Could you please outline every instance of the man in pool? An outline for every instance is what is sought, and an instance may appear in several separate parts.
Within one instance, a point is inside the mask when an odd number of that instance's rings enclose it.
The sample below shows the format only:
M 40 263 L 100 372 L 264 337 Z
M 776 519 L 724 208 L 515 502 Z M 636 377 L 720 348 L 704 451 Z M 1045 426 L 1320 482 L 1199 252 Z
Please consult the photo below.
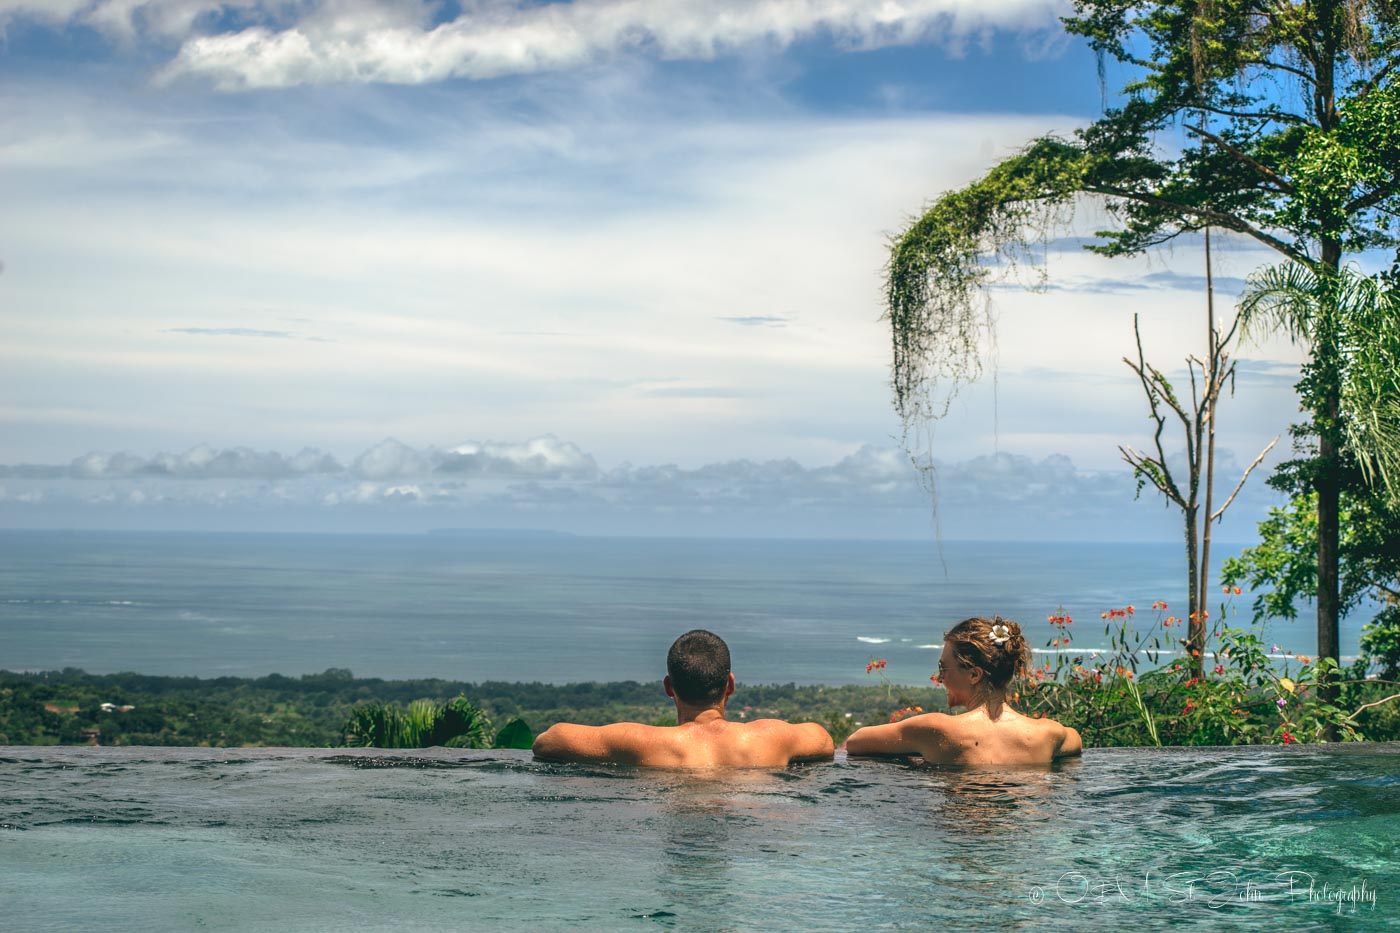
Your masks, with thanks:
M 725 720 L 725 704 L 735 688 L 728 647 L 722 639 L 707 630 L 696 629 L 679 636 L 668 652 L 664 689 L 675 702 L 678 725 L 661 727 L 625 722 L 597 727 L 564 723 L 556 724 L 537 737 L 532 748 L 538 760 L 605 762 L 666 768 L 781 768 L 793 761 L 830 760 L 834 755 L 833 740 L 823 727 L 815 723 L 794 724 L 772 718 L 740 723 Z

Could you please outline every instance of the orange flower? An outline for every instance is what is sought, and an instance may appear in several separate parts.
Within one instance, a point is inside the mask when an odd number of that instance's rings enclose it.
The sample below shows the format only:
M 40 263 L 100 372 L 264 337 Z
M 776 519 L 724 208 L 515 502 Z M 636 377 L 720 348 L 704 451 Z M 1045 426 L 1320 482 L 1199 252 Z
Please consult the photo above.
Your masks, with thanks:
M 1234 594 L 1238 595 L 1242 594 L 1242 588 L 1236 585 L 1233 590 Z

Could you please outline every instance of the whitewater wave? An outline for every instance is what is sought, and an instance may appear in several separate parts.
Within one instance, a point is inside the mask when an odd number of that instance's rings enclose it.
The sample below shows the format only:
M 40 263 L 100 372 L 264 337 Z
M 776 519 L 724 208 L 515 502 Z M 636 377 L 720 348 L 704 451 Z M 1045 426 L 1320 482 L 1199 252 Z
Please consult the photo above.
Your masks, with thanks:
M 864 636 L 857 636 L 858 641 L 869 644 L 884 644 L 890 642 L 891 639 L 887 638 Z

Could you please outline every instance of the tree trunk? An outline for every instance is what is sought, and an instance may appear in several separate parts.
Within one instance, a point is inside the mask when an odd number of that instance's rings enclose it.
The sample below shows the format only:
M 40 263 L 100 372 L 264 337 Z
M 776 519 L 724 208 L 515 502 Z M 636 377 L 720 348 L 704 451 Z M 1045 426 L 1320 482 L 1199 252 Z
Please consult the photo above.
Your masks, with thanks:
M 1219 373 L 1221 358 L 1219 346 L 1220 336 L 1216 329 L 1213 310 L 1213 274 L 1212 270 L 1210 228 L 1204 230 L 1207 291 L 1207 355 L 1203 373 L 1205 381 L 1206 402 L 1202 410 L 1203 416 L 1208 419 L 1205 453 L 1204 522 L 1201 532 L 1200 569 L 1198 579 L 1198 588 L 1201 594 L 1200 604 L 1202 631 L 1201 651 L 1203 664 L 1204 635 L 1206 623 L 1205 606 L 1210 585 L 1209 574 L 1212 528 L 1211 515 L 1212 511 L 1216 436 L 1216 419 L 1219 385 L 1223 377 Z
M 1199 575 L 1199 562 L 1197 507 L 1193 504 L 1184 509 L 1188 572 L 1189 604 L 1187 648 L 1191 677 L 1202 677 L 1203 650 L 1205 642 L 1205 628 L 1203 588 Z
M 1320 322 L 1314 353 L 1315 365 L 1320 362 L 1326 369 L 1323 378 L 1324 394 L 1322 410 L 1314 413 L 1319 435 L 1319 458 L 1314 483 L 1318 496 L 1317 607 L 1317 656 L 1339 662 L 1339 538 L 1340 472 L 1339 451 L 1336 439 L 1340 401 L 1334 305 L 1320 308 L 1326 323 Z M 1323 239 L 1322 262 L 1324 274 L 1334 274 L 1340 269 L 1341 249 L 1337 240 Z M 1324 684 L 1320 690 L 1320 700 L 1330 703 L 1337 701 L 1336 685 Z M 1336 741 L 1336 729 L 1330 726 L 1324 730 L 1324 741 Z

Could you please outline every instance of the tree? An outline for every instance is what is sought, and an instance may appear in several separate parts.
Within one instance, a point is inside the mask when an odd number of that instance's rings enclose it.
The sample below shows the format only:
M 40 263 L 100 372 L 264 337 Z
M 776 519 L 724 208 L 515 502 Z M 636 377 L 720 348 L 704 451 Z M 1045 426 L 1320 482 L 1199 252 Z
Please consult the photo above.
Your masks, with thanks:
M 1292 429 L 1303 456 L 1282 465 L 1269 482 L 1292 496 L 1287 508 L 1274 510 L 1260 527 L 1261 543 L 1226 565 L 1227 580 L 1248 579 L 1252 586 L 1271 588 L 1255 604 L 1255 616 L 1296 617 L 1295 600 L 1318 596 L 1317 556 L 1307 553 L 1319 541 L 1320 515 L 1305 512 L 1315 506 L 1318 471 L 1334 471 L 1339 491 L 1339 610 L 1345 611 L 1372 597 L 1384 607 L 1364 636 L 1365 652 L 1380 661 L 1389 676 L 1400 672 L 1400 294 L 1382 276 L 1368 277 L 1347 266 L 1332 275 L 1290 263 L 1263 269 L 1253 275 L 1239 307 L 1245 327 L 1280 330 L 1316 349 L 1298 384 L 1303 407 L 1313 412 L 1313 419 Z M 1327 462 L 1316 455 L 1323 437 L 1331 437 L 1337 457 Z M 1332 407 L 1322 412 L 1324 398 Z
M 1075 0 L 1076 15 L 1063 20 L 1069 32 L 1084 37 L 1104 62 L 1114 59 L 1131 74 L 1120 103 L 1069 139 L 1042 136 L 965 188 L 942 195 L 891 242 L 886 284 L 887 314 L 892 329 L 892 389 L 906 434 L 945 413 L 953 392 L 980 374 L 982 348 L 994 329 L 985 289 L 995 274 L 1031 256 L 1035 236 L 1064 221 L 1081 196 L 1095 196 L 1118 222 L 1117 230 L 1101 231 L 1089 249 L 1107 256 L 1132 255 L 1211 225 L 1247 237 L 1322 277 L 1339 272 L 1346 254 L 1400 245 L 1394 221 L 1400 206 L 1400 91 L 1393 79 L 1400 46 L 1400 7 L 1386 0 Z M 1318 654 L 1337 658 L 1340 459 L 1336 436 L 1324 430 L 1317 436 L 1317 469 L 1311 478 L 1318 508 Z M 1336 374 L 1329 371 L 1336 331 L 1323 308 L 1312 349 L 1317 366 L 1313 416 L 1319 425 L 1335 424 L 1339 403 Z
M 1233 386 L 1236 365 L 1228 353 L 1241 321 L 1237 316 L 1225 331 L 1215 321 L 1212 271 L 1210 263 L 1210 229 L 1205 230 L 1207 295 L 1206 308 L 1207 351 L 1204 358 L 1187 357 L 1191 393 L 1189 401 L 1177 393 L 1166 374 L 1146 361 L 1137 315 L 1133 316 L 1138 360 L 1123 359 L 1137 376 L 1148 401 L 1155 428 L 1153 438 L 1154 453 L 1142 453 L 1127 445 L 1118 447 L 1125 461 L 1132 466 L 1140 488 L 1148 482 L 1183 512 L 1188 584 L 1188 633 L 1185 643 L 1192 677 L 1202 677 L 1208 617 L 1206 593 L 1209 577 L 1212 526 L 1219 521 L 1251 474 L 1279 439 L 1275 437 L 1244 471 L 1234 489 L 1217 510 L 1213 505 L 1217 417 L 1221 392 L 1228 381 Z M 1162 441 L 1169 414 L 1174 415 L 1185 435 L 1185 475 L 1180 481 L 1171 466 Z

